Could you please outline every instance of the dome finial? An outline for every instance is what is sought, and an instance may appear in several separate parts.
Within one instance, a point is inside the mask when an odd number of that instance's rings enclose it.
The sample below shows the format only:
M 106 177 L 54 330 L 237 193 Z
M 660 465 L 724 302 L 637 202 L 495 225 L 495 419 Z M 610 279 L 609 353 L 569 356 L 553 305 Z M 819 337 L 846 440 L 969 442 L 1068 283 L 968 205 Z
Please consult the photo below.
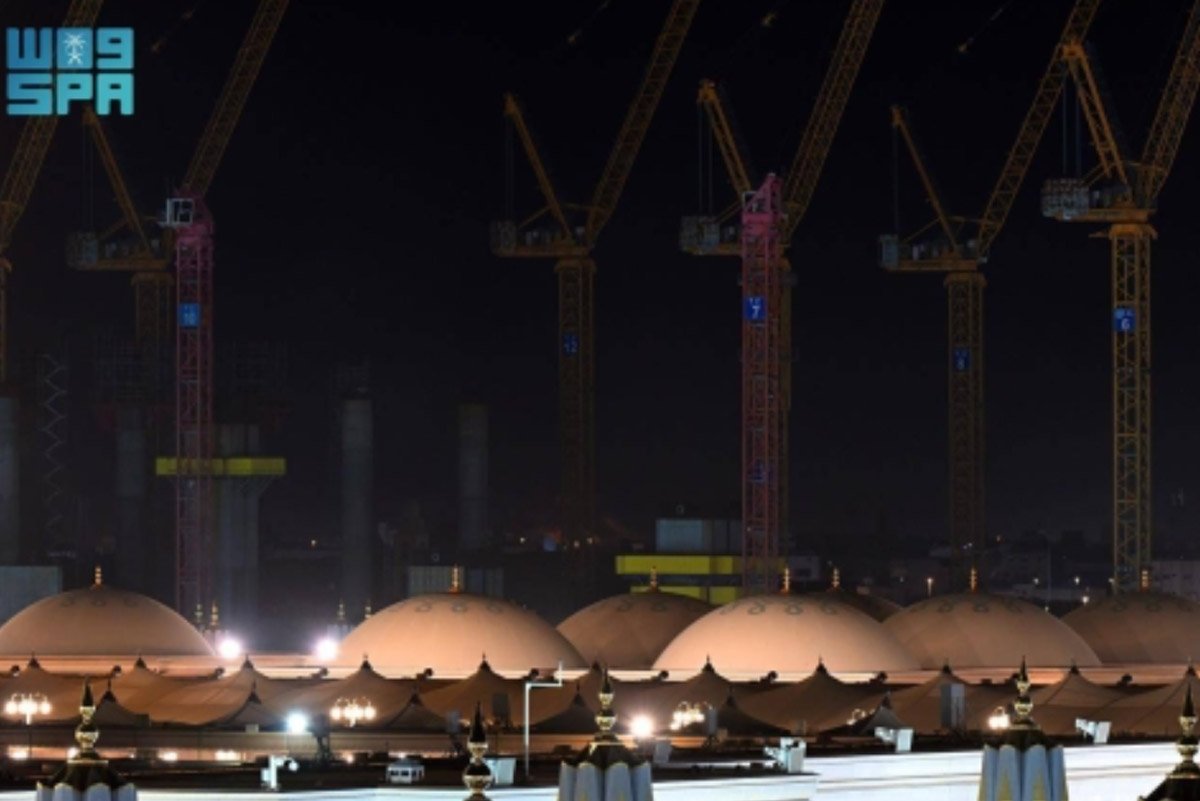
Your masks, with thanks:
M 372 607 L 369 599 L 365 602 L 364 611 L 364 620 L 370 619 L 372 615 Z
M 835 566 L 832 571 L 831 588 L 835 590 L 840 589 L 840 572 L 839 568 Z
M 603 671 L 603 677 L 598 697 L 600 704 L 600 709 L 595 718 L 598 728 L 593 744 L 593 748 L 597 743 L 616 741 L 616 736 L 613 732 L 617 717 L 612 708 L 614 693 L 606 665 Z
M 102 586 L 102 567 L 98 564 L 94 566 L 93 588 Z
M 468 744 L 470 760 L 463 774 L 463 783 L 471 793 L 467 801 L 488 801 L 484 791 L 493 783 L 492 773 L 483 758 L 488 746 L 482 716 L 481 705 L 478 701 L 469 733 Z
M 1181 728 L 1181 736 L 1176 745 L 1177 750 L 1183 759 L 1171 774 L 1171 778 L 1185 778 L 1194 780 L 1200 776 L 1200 768 L 1195 761 L 1195 755 L 1200 748 L 1200 744 L 1194 733 L 1197 717 L 1193 701 L 1192 689 L 1189 681 L 1187 686 L 1184 703 L 1179 720 Z
M 969 589 L 971 593 L 978 593 L 978 570 L 977 566 L 973 565 L 971 566 L 969 574 Z
M 461 567 L 457 564 L 452 567 L 451 578 L 451 583 L 449 592 L 453 594 L 457 594 L 462 592 L 461 581 Z
M 659 591 L 658 572 L 657 567 L 652 565 L 650 570 L 649 585 L 649 591 L 654 592 Z
M 781 594 L 790 594 L 791 590 L 791 583 L 790 566 L 786 566 L 783 568 Z
M 1018 696 L 1013 705 L 1013 709 L 1016 714 L 1015 719 L 1012 724 L 1012 728 L 1018 729 L 1027 728 L 1037 728 L 1031 717 L 1033 703 L 1029 693 L 1031 683 L 1028 675 L 1026 658 L 1023 654 L 1021 665 L 1016 678 L 1016 684 L 1018 692 Z

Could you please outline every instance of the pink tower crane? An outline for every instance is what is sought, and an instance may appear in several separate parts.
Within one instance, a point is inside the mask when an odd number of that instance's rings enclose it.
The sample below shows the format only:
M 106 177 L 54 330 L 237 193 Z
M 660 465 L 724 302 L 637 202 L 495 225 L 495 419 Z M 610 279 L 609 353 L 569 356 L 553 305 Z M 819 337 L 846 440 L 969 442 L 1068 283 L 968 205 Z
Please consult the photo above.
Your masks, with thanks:
M 213 247 L 214 223 L 202 198 L 195 193 L 184 193 L 167 201 L 164 226 L 175 230 L 177 305 L 176 364 L 176 609 L 193 610 L 212 597 L 213 489 L 214 442 L 213 427 Z

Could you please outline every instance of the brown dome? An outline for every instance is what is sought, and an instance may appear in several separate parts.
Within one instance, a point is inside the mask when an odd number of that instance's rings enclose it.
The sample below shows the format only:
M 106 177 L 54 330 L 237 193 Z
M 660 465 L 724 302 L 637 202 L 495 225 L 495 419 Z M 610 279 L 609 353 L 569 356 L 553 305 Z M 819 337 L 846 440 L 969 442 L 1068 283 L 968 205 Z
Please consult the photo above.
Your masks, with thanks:
M 576 612 L 559 624 L 558 630 L 577 650 L 588 663 L 597 662 L 614 668 L 631 669 L 648 669 L 671 640 L 689 625 L 713 608 L 700 600 L 670 592 L 651 591 L 618 595 L 598 601 Z
M 1030 667 L 1066 667 L 1073 664 L 1083 667 L 1099 666 L 1100 662 L 1095 653 L 1082 638 L 1060 620 L 1039 607 L 1020 599 L 977 593 L 964 593 L 934 597 L 917 603 L 888 618 L 883 624 L 906 647 L 925 669 L 936 669 L 948 662 L 956 668 L 1010 668 L 1025 657 Z
M 0 627 L 0 655 L 109 656 L 143 655 L 152 656 L 212 656 L 212 650 L 200 633 L 180 615 L 168 607 L 148 597 L 101 584 L 96 584 L 88 588 L 72 590 L 42 599 L 23 609 Z
M 1147 591 L 1114 595 L 1080 606 L 1064 616 L 1062 620 L 1083 638 L 1104 664 L 1131 664 L 1136 663 L 1181 664 L 1200 658 L 1200 605 L 1183 598 L 1163 593 Z
M 688 673 L 700 669 L 709 658 L 725 675 L 760 676 L 770 671 L 786 674 L 808 674 L 820 660 L 833 672 L 892 672 L 918 669 L 916 661 L 879 622 L 851 607 L 819 594 L 809 596 L 763 595 L 739 600 L 713 610 L 687 628 L 667 646 L 655 663 L 655 668 Z
M 527 672 L 534 667 L 555 667 L 561 659 L 564 668 L 583 668 L 585 663 L 573 646 L 552 627 L 532 612 L 503 600 L 470 594 L 449 592 L 418 596 L 391 605 L 374 614 L 349 633 L 341 644 L 339 662 L 347 666 L 357 666 L 365 657 L 384 673 L 410 675 L 431 667 L 436 675 L 468 675 L 474 672 L 483 656 L 499 672 Z

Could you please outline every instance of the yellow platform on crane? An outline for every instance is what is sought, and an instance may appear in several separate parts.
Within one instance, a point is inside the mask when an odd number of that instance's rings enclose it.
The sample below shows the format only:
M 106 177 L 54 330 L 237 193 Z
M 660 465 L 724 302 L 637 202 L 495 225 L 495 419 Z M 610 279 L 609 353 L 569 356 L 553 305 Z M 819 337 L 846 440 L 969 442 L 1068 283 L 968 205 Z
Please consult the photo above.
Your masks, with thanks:
M 203 470 L 201 465 L 196 465 L 197 469 L 186 469 L 182 473 L 189 474 L 204 472 L 210 475 L 235 478 L 242 477 L 277 477 L 286 475 L 286 459 L 281 457 L 225 457 L 208 460 L 208 470 Z M 171 477 L 179 474 L 178 460 L 173 457 L 158 457 L 155 463 L 155 474 L 160 477 Z

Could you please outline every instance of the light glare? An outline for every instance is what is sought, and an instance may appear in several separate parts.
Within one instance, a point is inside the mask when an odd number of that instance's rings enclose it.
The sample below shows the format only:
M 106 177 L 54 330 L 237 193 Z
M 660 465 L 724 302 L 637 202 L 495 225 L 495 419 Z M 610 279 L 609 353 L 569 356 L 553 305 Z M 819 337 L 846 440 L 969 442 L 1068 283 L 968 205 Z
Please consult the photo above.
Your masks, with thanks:
M 647 715 L 641 714 L 633 717 L 630 723 L 630 731 L 633 737 L 638 740 L 650 738 L 654 733 L 654 721 Z
M 319 640 L 316 644 L 314 650 L 314 655 L 318 661 L 323 662 L 331 661 L 337 657 L 339 650 L 339 644 L 334 638 L 326 637 Z
M 243 653 L 243 647 L 240 641 L 236 637 L 228 636 L 221 639 L 218 645 L 218 653 L 223 659 L 232 660 L 239 658 Z
M 308 716 L 301 712 L 292 712 L 287 715 L 286 722 L 287 730 L 289 734 L 301 734 L 307 731 L 309 727 L 309 720 Z

